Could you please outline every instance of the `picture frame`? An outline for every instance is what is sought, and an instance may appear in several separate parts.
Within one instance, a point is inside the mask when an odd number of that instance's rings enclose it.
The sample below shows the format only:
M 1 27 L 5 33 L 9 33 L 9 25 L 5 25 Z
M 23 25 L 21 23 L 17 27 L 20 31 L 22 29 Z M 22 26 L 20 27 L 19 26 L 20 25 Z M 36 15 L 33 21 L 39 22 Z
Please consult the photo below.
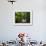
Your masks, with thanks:
M 32 24 L 32 11 L 30 10 L 17 10 L 16 12 L 15 10 L 14 19 L 14 24 L 18 26 L 31 26 Z

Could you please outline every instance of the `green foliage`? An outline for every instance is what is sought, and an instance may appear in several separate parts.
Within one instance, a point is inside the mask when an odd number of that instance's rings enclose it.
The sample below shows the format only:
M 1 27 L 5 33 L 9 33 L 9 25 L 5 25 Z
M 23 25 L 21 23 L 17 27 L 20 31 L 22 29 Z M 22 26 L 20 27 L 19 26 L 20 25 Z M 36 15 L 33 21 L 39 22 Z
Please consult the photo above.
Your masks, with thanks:
M 16 12 L 15 15 L 15 23 L 30 23 L 30 12 Z M 23 22 L 22 21 L 23 19 L 27 21 Z

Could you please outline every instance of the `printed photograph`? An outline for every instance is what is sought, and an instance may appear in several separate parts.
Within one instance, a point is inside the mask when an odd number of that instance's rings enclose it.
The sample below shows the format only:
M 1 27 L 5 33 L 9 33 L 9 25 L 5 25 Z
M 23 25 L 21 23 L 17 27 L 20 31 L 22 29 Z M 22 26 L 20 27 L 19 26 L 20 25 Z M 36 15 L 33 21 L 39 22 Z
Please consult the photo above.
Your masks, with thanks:
M 30 23 L 30 12 L 15 12 L 15 23 Z

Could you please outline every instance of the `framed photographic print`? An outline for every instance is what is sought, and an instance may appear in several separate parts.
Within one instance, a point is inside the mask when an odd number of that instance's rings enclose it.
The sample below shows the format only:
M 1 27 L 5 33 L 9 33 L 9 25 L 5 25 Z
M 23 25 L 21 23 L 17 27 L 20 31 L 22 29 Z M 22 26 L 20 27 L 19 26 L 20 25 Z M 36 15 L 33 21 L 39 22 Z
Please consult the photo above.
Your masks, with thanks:
M 22 10 L 20 11 L 15 11 L 15 20 L 14 21 L 15 25 L 32 25 L 32 11 L 30 11 L 26 10 L 28 11 L 24 10 L 25 11 Z

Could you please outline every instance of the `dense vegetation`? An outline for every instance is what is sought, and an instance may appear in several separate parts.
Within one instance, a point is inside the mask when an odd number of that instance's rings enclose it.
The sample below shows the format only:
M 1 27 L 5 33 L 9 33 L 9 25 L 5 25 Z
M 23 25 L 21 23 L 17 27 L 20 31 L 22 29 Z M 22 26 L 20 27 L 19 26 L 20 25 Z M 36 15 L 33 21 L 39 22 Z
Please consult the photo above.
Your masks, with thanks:
M 30 23 L 30 12 L 15 12 L 15 23 Z

